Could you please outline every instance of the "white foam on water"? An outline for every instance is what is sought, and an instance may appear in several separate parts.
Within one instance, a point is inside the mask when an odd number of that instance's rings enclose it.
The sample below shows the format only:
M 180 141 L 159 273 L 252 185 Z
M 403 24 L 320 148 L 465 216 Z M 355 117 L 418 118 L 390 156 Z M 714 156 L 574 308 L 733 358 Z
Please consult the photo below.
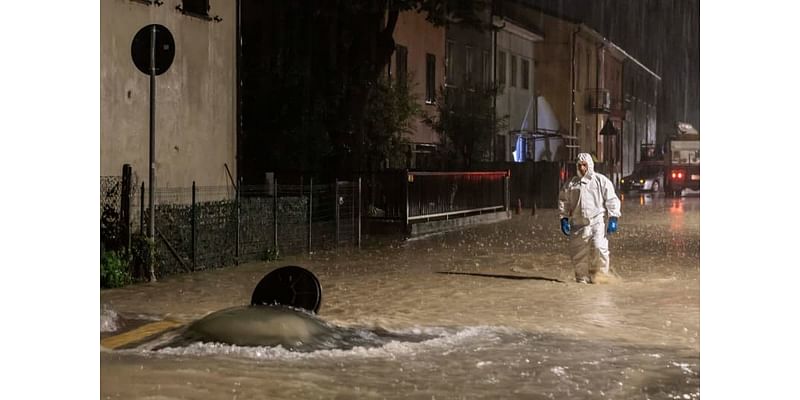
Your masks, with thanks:
M 100 332 L 114 332 L 119 328 L 118 323 L 119 317 L 117 313 L 113 310 L 107 307 L 108 306 L 103 306 L 100 311 Z
M 156 350 L 157 354 L 184 356 L 220 356 L 260 360 L 300 360 L 358 358 L 364 359 L 383 358 L 393 359 L 399 356 L 414 355 L 421 352 L 432 351 L 462 347 L 466 344 L 477 341 L 483 343 L 499 340 L 499 335 L 515 333 L 513 329 L 502 327 L 480 326 L 459 328 L 429 327 L 416 327 L 400 330 L 392 330 L 388 332 L 399 335 L 427 335 L 433 338 L 420 341 L 412 341 L 392 340 L 380 346 L 372 347 L 358 346 L 347 349 L 327 349 L 308 352 L 293 351 L 280 346 L 271 347 L 265 346 L 250 347 L 216 343 L 194 343 L 185 347 L 172 347 Z

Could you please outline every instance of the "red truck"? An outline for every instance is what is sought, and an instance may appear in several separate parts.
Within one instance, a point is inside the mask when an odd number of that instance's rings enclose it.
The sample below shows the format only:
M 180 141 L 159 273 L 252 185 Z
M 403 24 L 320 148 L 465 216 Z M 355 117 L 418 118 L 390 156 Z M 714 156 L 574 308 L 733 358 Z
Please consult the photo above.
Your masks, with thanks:
M 687 123 L 680 122 L 677 124 L 678 132 L 667 140 L 665 158 L 665 192 L 669 195 L 680 196 L 684 189 L 688 188 L 696 191 L 700 191 L 700 134 L 693 126 Z

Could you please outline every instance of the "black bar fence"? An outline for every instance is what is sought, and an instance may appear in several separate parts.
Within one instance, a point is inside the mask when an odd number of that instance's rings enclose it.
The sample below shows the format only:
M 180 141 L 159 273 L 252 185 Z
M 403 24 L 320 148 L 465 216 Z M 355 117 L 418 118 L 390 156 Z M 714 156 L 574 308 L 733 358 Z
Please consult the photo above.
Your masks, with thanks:
M 270 187 L 263 185 L 198 186 L 193 182 L 192 187 L 170 188 L 155 188 L 155 268 L 157 277 L 192 271 L 214 268 L 252 261 L 273 259 L 283 255 L 306 253 L 343 246 L 358 246 L 360 242 L 360 227 L 354 217 L 361 214 L 355 208 L 360 197 L 358 182 L 317 183 L 310 179 L 299 184 L 281 184 L 277 181 Z M 120 232 L 137 232 L 141 235 L 147 235 L 149 219 L 149 205 L 143 195 L 148 188 L 143 182 L 140 187 L 129 179 L 130 189 L 124 191 L 121 177 L 101 177 L 101 209 L 113 217 L 119 214 L 127 218 L 105 218 L 116 223 Z M 146 278 L 140 268 L 133 272 L 137 278 Z M 120 199 L 122 192 L 130 198 L 127 204 Z M 110 237 L 119 236 L 104 227 L 101 219 L 101 230 L 111 232 Z M 344 202 L 340 204 L 336 194 L 338 189 Z M 125 203 L 129 209 L 118 212 Z
M 413 226 L 417 224 L 497 213 L 508 213 L 510 206 L 510 171 L 466 171 L 444 172 L 392 170 L 370 174 L 364 184 L 362 193 L 366 224 L 370 233 L 402 232 L 406 234 L 413 234 Z
M 484 171 L 478 172 L 407 172 L 407 196 L 408 212 L 406 218 L 408 224 L 420 220 L 428 220 L 436 218 L 449 218 L 465 215 L 504 211 L 508 211 L 507 206 L 506 180 L 509 176 L 508 171 Z

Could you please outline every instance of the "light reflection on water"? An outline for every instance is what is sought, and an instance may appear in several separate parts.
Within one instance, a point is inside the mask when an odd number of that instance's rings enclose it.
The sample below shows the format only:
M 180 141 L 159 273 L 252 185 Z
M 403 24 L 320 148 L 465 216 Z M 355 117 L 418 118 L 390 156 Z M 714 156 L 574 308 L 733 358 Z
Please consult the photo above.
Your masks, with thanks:
M 642 204 L 636 196 L 624 200 L 619 232 L 610 239 L 612 265 L 623 281 L 612 285 L 582 285 L 537 279 L 506 279 L 493 276 L 514 275 L 571 281 L 572 272 L 555 210 L 539 209 L 536 216 L 524 213 L 508 221 L 410 242 L 388 241 L 377 247 L 368 240 L 363 250 L 326 253 L 167 278 L 159 282 L 101 292 L 101 303 L 124 318 L 166 318 L 188 322 L 219 309 L 247 304 L 252 288 L 265 273 L 284 264 L 304 265 L 318 276 L 323 287 L 321 319 L 368 337 L 371 332 L 390 332 L 398 338 L 338 350 L 331 348 L 301 353 L 278 348 L 200 344 L 156 351 L 143 348 L 120 351 L 101 351 L 101 396 L 115 398 L 140 398 L 145 397 L 215 399 L 220 398 L 636 398 L 699 398 L 699 198 L 679 198 L 683 224 L 673 227 L 673 200 L 657 196 Z M 471 274 L 441 274 L 436 272 L 462 272 Z

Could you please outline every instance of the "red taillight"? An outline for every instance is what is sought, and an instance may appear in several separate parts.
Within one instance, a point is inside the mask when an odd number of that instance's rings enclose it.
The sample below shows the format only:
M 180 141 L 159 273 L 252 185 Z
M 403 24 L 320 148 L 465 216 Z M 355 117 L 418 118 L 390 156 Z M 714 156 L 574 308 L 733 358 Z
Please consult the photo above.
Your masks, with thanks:
M 681 179 L 683 178 L 683 174 L 681 170 L 680 172 L 679 170 L 677 171 L 672 171 L 671 175 L 673 179 Z
M 671 175 L 673 177 L 671 178 L 676 178 L 676 173 L 674 170 Z
M 679 172 L 678 175 L 678 177 L 679 179 L 683 177 L 683 174 Z

